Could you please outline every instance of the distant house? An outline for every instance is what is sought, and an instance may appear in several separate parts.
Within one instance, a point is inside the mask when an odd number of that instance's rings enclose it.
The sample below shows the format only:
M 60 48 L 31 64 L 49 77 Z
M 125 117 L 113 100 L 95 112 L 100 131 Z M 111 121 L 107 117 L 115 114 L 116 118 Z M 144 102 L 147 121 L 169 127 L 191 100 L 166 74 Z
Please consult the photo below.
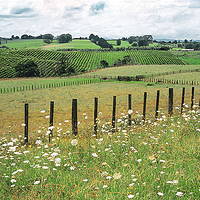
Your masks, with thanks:
M 186 52 L 190 51 L 194 51 L 194 49 L 182 49 L 182 51 Z

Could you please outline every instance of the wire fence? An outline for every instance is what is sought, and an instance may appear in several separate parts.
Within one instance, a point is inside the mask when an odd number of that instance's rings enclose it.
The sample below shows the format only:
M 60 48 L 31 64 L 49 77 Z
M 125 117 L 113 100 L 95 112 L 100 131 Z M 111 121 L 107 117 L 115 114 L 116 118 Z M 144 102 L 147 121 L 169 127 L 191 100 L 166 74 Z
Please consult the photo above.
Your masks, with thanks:
M 63 132 L 76 135 L 79 134 L 79 130 L 85 130 L 93 132 L 97 135 L 99 130 L 100 124 L 110 123 L 113 131 L 117 128 L 116 122 L 118 118 L 127 116 L 127 122 L 130 126 L 136 124 L 140 124 L 144 121 L 157 119 L 162 115 L 181 114 L 186 109 L 192 109 L 195 107 L 200 106 L 200 92 L 192 87 L 192 90 L 174 90 L 170 87 L 169 91 L 164 90 L 150 91 L 142 93 L 112 96 L 101 96 L 97 98 L 88 97 L 77 99 L 72 99 L 68 98 L 58 102 L 54 101 L 49 102 L 47 101 L 38 103 L 30 102 L 22 102 L 16 105 L 14 103 L 5 109 L 1 108 L 1 121 L 0 133 L 5 134 L 14 133 L 18 135 L 20 134 L 28 138 L 33 137 L 42 131 L 43 132 L 51 126 L 55 126 L 58 132 L 61 128 Z M 26 142 L 28 142 L 27 138 Z

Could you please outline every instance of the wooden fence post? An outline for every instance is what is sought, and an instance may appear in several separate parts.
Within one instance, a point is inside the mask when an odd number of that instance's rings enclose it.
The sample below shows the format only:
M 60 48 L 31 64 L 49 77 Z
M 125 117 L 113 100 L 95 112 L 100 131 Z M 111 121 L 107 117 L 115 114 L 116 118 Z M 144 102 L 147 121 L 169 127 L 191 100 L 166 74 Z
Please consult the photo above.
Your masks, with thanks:
M 97 137 L 97 119 L 98 105 L 98 98 L 95 97 L 95 101 L 94 110 L 94 134 L 96 134 L 96 139 Z
M 77 119 L 77 99 L 73 99 L 72 102 L 72 133 L 76 135 L 75 136 L 78 134 Z
M 183 87 L 182 93 L 182 97 L 181 110 L 181 115 L 183 111 L 184 100 L 185 94 L 185 87 Z
M 25 107 L 25 120 L 24 133 L 24 139 L 27 144 L 28 142 L 28 105 L 26 102 Z
M 194 100 L 194 87 L 192 87 L 192 91 L 191 102 L 191 110 L 193 110 Z
M 53 121 L 54 107 L 54 103 L 52 100 L 50 103 L 50 127 L 53 126 Z M 50 129 L 51 133 L 49 135 L 49 141 L 50 143 L 50 138 L 53 137 L 53 129 Z
M 158 114 L 159 104 L 159 100 L 160 92 L 161 91 L 157 90 L 157 94 L 156 103 L 156 109 L 155 118 L 157 121 Z
M 146 102 L 147 96 L 147 92 L 144 92 L 144 97 L 143 110 L 143 115 L 142 120 L 145 121 L 146 111 Z
M 128 108 L 129 112 L 132 112 L 131 111 L 131 94 L 129 94 L 128 97 Z M 131 126 L 131 113 L 130 113 L 129 114 L 129 118 L 128 116 L 129 120 L 128 118 L 129 122 L 129 126 Z
M 168 113 L 170 116 L 173 114 L 173 88 L 169 88 L 169 100 Z
M 115 126 L 116 112 L 116 96 L 113 96 L 113 109 L 112 122 L 112 131 L 114 134 L 115 130 Z

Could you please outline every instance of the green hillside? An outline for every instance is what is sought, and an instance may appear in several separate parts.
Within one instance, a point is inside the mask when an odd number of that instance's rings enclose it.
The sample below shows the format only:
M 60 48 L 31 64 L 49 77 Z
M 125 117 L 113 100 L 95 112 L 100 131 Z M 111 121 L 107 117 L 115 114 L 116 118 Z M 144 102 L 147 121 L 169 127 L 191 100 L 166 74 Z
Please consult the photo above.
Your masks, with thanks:
M 128 56 L 130 59 L 128 64 L 139 65 L 161 65 L 165 64 L 174 65 L 184 65 L 185 63 L 179 59 L 169 52 L 165 51 L 147 50 L 141 50 L 119 51 L 67 51 L 63 53 L 55 51 L 51 51 L 38 49 L 23 49 L 19 50 L 0 50 L 0 78 L 7 77 L 15 77 L 15 72 L 14 67 L 21 61 L 28 59 L 35 61 L 39 68 L 40 75 L 45 77 L 50 76 L 56 76 L 58 72 L 60 63 L 63 57 L 66 61 L 66 68 L 72 67 L 77 73 L 89 71 L 96 69 L 102 68 L 100 61 L 104 60 L 108 63 L 109 67 L 123 64 L 123 60 L 125 56 Z

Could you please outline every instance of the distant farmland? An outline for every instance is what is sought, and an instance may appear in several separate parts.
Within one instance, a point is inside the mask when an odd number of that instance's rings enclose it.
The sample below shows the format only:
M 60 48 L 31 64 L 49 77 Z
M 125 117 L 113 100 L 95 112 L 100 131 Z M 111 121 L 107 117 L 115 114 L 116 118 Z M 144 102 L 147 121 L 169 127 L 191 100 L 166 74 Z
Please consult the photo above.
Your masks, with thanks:
M 122 61 L 126 55 L 131 59 L 127 64 L 138 65 L 185 65 L 185 62 L 181 60 L 168 51 L 148 50 L 140 50 L 118 51 L 67 51 L 63 53 L 55 51 L 51 51 L 38 49 L 23 49 L 19 50 L 0 50 L 0 78 L 15 77 L 15 73 L 14 66 L 18 64 L 21 61 L 29 59 L 35 61 L 39 68 L 40 72 L 40 76 L 46 77 L 53 76 L 57 75 L 58 68 L 62 58 L 65 57 L 66 68 L 71 67 L 75 70 L 76 73 L 85 72 L 93 70 L 102 68 L 100 61 L 105 60 L 108 64 L 109 68 L 110 67 L 118 65 L 122 65 Z

